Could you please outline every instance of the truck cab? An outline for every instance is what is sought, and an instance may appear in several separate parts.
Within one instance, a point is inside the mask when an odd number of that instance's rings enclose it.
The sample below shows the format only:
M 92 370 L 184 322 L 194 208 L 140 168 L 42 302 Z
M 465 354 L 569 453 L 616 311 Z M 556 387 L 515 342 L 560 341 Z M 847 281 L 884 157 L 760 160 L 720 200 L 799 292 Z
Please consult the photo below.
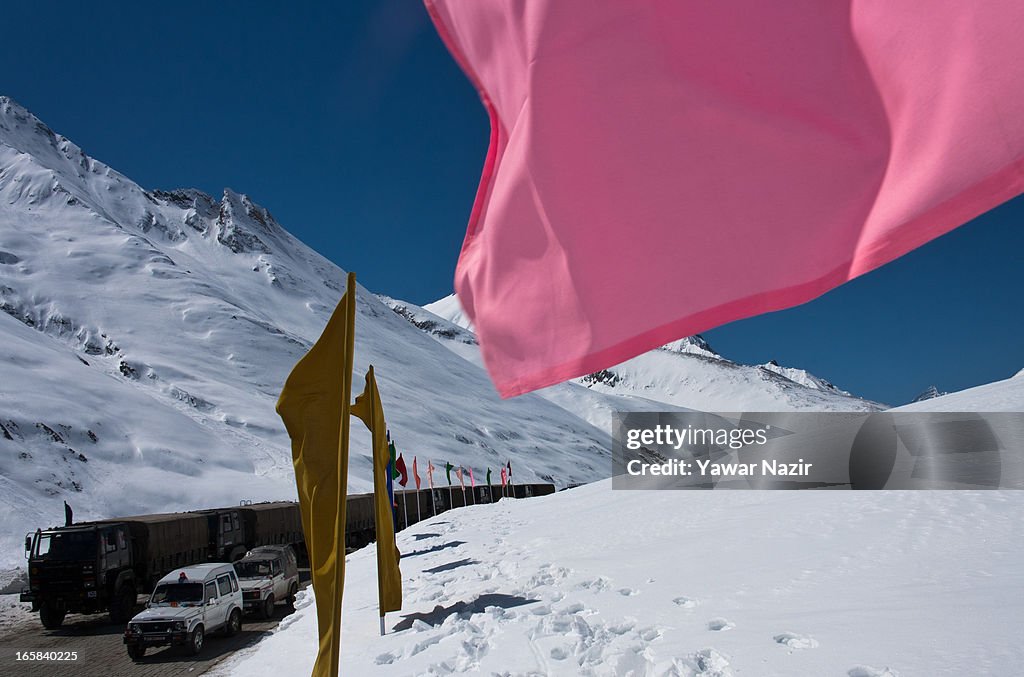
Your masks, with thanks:
M 29 562 L 29 587 L 21 592 L 20 601 L 31 603 L 33 611 L 39 611 L 42 624 L 48 629 L 60 627 L 67 613 L 94 613 L 109 609 L 113 622 L 124 622 L 131 613 L 136 601 L 131 534 L 126 525 L 114 522 L 76 525 L 38 531 L 25 537 L 26 556 Z
M 221 561 L 232 562 L 241 558 L 246 553 L 246 541 L 245 525 L 238 508 L 233 509 L 220 509 L 197 511 L 207 516 L 209 537 L 208 552 L 208 558 L 212 561 Z
M 240 585 L 232 565 L 227 563 L 208 563 L 174 570 L 157 582 L 144 611 L 133 617 L 127 626 L 123 638 L 129 656 L 135 661 L 143 658 L 148 648 L 165 645 L 182 646 L 191 655 L 199 654 L 209 633 L 219 630 L 229 636 L 241 630 L 243 598 Z
M 293 604 L 295 596 L 299 588 L 299 580 L 296 554 L 290 545 L 271 545 L 257 547 L 250 551 L 240 560 L 235 562 L 234 566 L 243 590 L 244 610 L 248 612 L 255 612 L 265 618 L 272 617 L 277 603 Z

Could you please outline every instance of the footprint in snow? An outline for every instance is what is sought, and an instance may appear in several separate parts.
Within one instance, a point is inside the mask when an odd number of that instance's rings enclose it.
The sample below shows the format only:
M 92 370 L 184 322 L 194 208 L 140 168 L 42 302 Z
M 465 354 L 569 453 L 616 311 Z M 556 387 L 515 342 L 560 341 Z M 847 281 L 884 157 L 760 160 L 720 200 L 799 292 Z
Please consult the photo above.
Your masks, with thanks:
M 712 631 L 724 631 L 733 629 L 735 627 L 735 623 L 723 618 L 713 618 L 708 623 L 708 629 Z
M 874 668 L 870 666 L 861 665 L 857 665 L 847 672 L 848 677 L 899 677 L 899 673 L 887 667 L 880 669 Z
M 699 605 L 699 601 L 695 599 L 682 596 L 673 599 L 673 603 L 683 608 L 694 608 Z
M 618 635 L 623 635 L 632 630 L 635 626 L 635 622 L 631 620 L 626 620 L 621 623 L 614 625 L 608 626 L 607 630 L 613 634 Z
M 627 588 L 623 588 L 618 591 L 620 595 L 627 596 L 633 596 L 639 594 L 638 590 Z
M 645 628 L 638 631 L 640 638 L 646 642 L 651 642 L 661 638 L 663 634 L 661 630 L 658 627 L 653 626 Z
M 564 660 L 569 657 L 570 653 L 566 648 L 560 647 L 556 647 L 550 650 L 550 655 L 552 659 L 559 660 Z
M 375 660 L 376 664 L 381 665 L 392 664 L 397 658 L 393 653 L 387 652 L 377 656 Z
M 809 649 L 818 647 L 819 643 L 813 637 L 787 632 L 774 636 L 774 641 L 779 644 L 794 649 Z

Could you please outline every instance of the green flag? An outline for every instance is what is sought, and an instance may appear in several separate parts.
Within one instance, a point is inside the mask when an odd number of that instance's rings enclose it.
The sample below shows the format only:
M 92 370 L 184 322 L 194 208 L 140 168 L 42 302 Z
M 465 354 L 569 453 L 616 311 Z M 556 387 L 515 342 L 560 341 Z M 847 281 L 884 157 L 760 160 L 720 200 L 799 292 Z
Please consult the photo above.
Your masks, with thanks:
M 492 469 L 488 468 L 486 474 L 486 482 L 489 487 L 491 484 L 491 470 Z
M 451 484 L 451 471 L 454 467 L 450 462 L 446 462 L 445 468 L 446 472 L 447 482 L 450 487 Z
M 389 449 L 390 457 L 390 466 L 393 480 L 398 478 L 400 474 L 396 466 L 396 449 L 393 441 L 389 441 L 388 445 Z

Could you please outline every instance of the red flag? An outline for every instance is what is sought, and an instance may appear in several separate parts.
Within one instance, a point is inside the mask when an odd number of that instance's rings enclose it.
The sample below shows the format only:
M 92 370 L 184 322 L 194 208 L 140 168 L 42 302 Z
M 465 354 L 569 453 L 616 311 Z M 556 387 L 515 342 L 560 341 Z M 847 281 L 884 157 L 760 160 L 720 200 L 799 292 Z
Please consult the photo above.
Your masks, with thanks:
M 506 468 L 502 467 L 500 472 L 501 476 L 501 483 L 503 487 L 506 486 L 507 481 L 507 477 Z
M 413 475 L 417 491 L 421 490 L 420 489 L 421 483 L 421 479 L 418 473 L 417 462 L 417 458 L 418 457 L 414 456 L 413 467 Z
M 408 474 L 405 462 L 403 457 L 400 453 L 394 467 L 400 476 L 398 482 L 400 486 L 405 487 L 408 482 Z
M 547 0 L 425 1 L 438 32 L 481 95 L 491 122 L 490 145 L 456 272 L 458 299 L 476 329 L 485 363 L 501 395 L 508 397 L 606 368 L 666 343 L 738 319 L 803 303 L 892 260 L 1024 191 L 1024 3 L 1019 0 L 960 0 L 728 2 Z
M 469 475 L 471 483 L 471 488 L 475 488 L 475 482 L 472 469 L 471 466 L 468 470 Z

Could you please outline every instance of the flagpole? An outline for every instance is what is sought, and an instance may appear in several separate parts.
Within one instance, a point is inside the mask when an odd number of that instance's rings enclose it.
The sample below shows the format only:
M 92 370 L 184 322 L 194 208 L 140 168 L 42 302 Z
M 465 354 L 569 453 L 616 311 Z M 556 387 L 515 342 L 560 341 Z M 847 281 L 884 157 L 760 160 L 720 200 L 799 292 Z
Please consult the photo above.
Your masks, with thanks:
M 356 295 L 356 277 L 354 271 L 347 274 L 346 293 L 346 343 L 344 372 L 342 376 L 342 405 L 339 440 L 338 469 L 338 484 L 334 539 L 336 548 L 335 553 L 335 570 L 334 593 L 332 608 L 332 624 L 330 673 L 332 677 L 337 677 L 339 668 L 340 655 L 341 607 L 345 550 L 343 534 L 347 492 L 347 465 L 350 431 L 350 416 L 354 347 Z
M 407 490 L 403 490 L 403 510 L 405 523 L 404 524 L 404 528 L 407 528 L 409 525 L 408 521 L 407 500 Z
M 421 501 L 419 498 L 420 489 L 417 489 L 417 522 L 422 521 L 421 512 Z

